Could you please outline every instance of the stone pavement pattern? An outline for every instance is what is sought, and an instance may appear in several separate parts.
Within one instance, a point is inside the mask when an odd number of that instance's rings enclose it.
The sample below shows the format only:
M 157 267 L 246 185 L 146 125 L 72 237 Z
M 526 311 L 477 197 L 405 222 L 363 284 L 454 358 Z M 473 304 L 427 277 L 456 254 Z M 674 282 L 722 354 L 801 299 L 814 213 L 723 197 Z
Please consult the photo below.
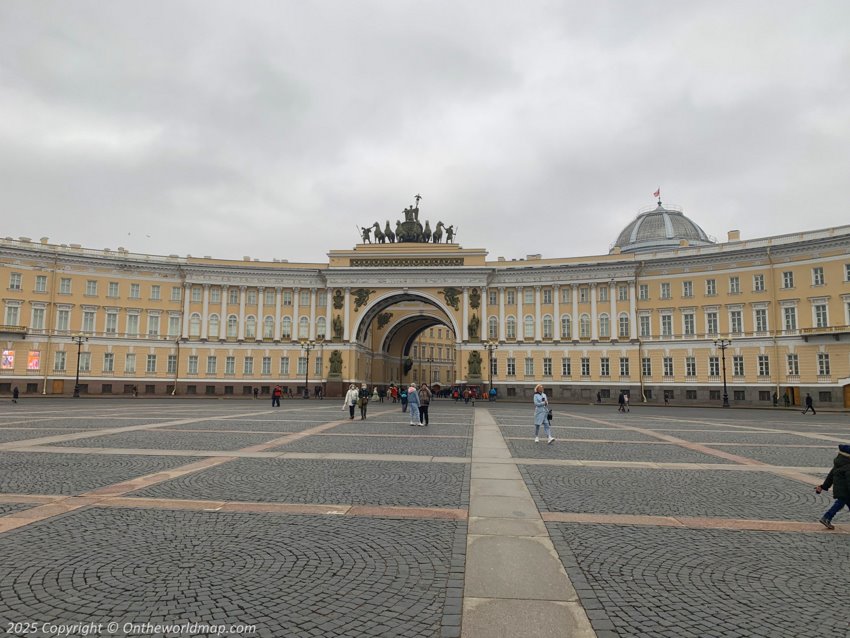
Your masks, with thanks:
M 429 428 L 409 427 L 408 416 L 392 403 L 371 405 L 367 421 L 349 420 L 336 401 L 286 400 L 278 410 L 259 400 L 26 400 L 0 413 L 0 620 L 6 635 L 49 635 L 8 626 L 16 622 L 119 622 L 119 630 L 96 635 L 142 635 L 122 629 L 123 622 L 203 622 L 228 626 L 227 635 L 288 636 L 600 636 L 730 636 L 850 636 L 850 622 L 843 602 L 850 565 L 850 515 L 840 514 L 831 533 L 815 522 L 832 500 L 813 491 L 831 465 L 837 443 L 850 441 L 847 415 L 820 413 L 814 418 L 796 411 L 642 408 L 620 415 L 614 406 L 555 406 L 554 445 L 533 444 L 528 405 L 434 401 Z

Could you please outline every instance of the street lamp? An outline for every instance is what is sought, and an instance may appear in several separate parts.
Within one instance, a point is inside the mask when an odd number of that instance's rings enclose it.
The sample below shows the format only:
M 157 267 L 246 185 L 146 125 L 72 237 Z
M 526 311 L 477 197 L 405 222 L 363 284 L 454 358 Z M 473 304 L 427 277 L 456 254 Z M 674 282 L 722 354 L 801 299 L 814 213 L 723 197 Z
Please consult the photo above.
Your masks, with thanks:
M 73 394 L 73 398 L 80 398 L 79 383 L 80 362 L 81 352 L 81 347 L 82 343 L 88 341 L 89 338 L 79 333 L 71 337 L 71 340 L 77 344 L 78 347 L 75 384 Z
M 315 341 L 305 339 L 301 341 L 301 346 L 305 351 L 306 355 L 305 376 L 305 381 L 304 398 L 309 400 L 309 367 L 310 351 L 316 347 Z
M 721 350 L 722 358 L 723 388 L 723 400 L 722 407 L 726 408 L 730 407 L 728 398 L 726 374 L 725 353 L 725 349 L 731 345 L 731 340 L 727 339 L 718 339 L 714 341 L 714 345 Z
M 493 351 L 498 348 L 498 341 L 494 340 L 489 340 L 482 343 L 483 347 L 487 350 L 488 354 L 489 385 L 488 390 L 488 399 L 489 401 L 490 391 L 493 387 L 492 374 L 493 376 L 493 367 L 492 363 Z

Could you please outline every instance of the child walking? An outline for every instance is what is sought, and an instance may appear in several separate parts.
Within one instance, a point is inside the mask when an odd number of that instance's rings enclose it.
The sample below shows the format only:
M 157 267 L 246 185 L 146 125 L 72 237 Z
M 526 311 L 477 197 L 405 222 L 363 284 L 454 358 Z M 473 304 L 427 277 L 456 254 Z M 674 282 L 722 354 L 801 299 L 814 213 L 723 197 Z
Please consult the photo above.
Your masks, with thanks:
M 827 529 L 833 530 L 832 518 L 846 506 L 850 509 L 850 445 L 844 444 L 838 446 L 839 451 L 833 462 L 833 467 L 822 484 L 816 487 L 815 491 L 819 494 L 823 491 L 833 488 L 834 503 L 819 520 Z

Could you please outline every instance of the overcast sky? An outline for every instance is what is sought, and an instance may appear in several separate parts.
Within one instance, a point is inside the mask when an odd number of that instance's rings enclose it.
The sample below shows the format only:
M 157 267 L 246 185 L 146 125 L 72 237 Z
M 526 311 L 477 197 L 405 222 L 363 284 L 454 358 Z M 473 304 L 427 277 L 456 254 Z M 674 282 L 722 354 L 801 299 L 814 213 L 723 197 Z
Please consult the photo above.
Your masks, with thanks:
M 547 257 L 605 254 L 620 231 L 642 209 L 654 205 L 652 194 L 660 185 L 664 204 L 678 205 L 709 234 L 724 240 L 729 229 L 738 228 L 744 239 L 850 223 L 850 1 L 758 1 L 457 1 L 153 1 L 137 2 L 5 0 L 0 5 L 0 193 L 4 236 L 50 237 L 51 242 L 161 254 L 325 261 L 327 250 L 351 248 L 359 239 L 355 227 L 396 220 L 421 192 L 420 217 L 456 225 L 461 246 L 488 248 L 491 259 L 540 253 Z

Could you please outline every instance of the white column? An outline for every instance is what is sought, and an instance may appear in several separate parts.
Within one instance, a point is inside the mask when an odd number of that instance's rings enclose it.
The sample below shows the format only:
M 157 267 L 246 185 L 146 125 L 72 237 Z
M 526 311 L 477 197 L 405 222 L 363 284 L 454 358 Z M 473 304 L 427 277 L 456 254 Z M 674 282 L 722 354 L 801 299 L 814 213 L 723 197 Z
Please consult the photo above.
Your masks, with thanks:
M 227 339 L 227 322 L 228 316 L 227 312 L 228 294 L 228 286 L 221 286 L 221 313 L 219 325 L 219 338 L 221 342 Z
M 580 335 L 579 325 L 580 326 L 579 318 L 578 299 L 578 284 L 571 284 L 572 306 L 572 325 L 571 327 L 573 340 L 578 340 Z
M 184 285 L 183 295 L 184 293 L 183 319 L 182 339 L 188 339 L 189 335 L 189 317 L 190 315 L 189 311 L 191 288 L 191 286 L 187 281 Z
M 498 288 L 499 296 L 499 341 L 503 342 L 506 340 L 505 319 L 505 289 L 503 285 Z
M 343 341 L 348 342 L 350 338 L 350 330 L 349 326 L 350 316 L 350 288 L 344 288 L 344 322 Z
M 330 289 L 326 289 L 326 308 L 325 312 L 326 326 L 325 340 L 329 340 L 333 338 L 332 304 L 332 297 Z
M 281 335 L 281 327 L 282 315 L 281 311 L 282 297 L 282 289 L 279 287 L 275 287 L 275 329 L 274 338 L 275 342 L 280 341 Z
M 316 292 L 317 292 L 315 288 L 310 288 L 310 317 L 309 338 L 314 341 L 316 337 Z
M 240 286 L 239 316 L 238 319 L 238 334 L 237 338 L 240 342 L 244 340 L 245 326 L 246 287 L 247 286 Z
M 208 325 L 209 303 L 209 284 L 203 284 L 203 301 L 201 323 L 201 339 L 206 341 L 208 337 Z
M 487 305 L 488 301 L 487 297 L 488 295 L 488 291 L 486 287 L 482 287 L 481 303 L 480 308 L 480 330 L 479 335 L 482 341 L 489 339 L 489 330 Z
M 541 324 L 542 320 L 541 307 L 541 286 L 534 286 L 535 290 L 535 341 L 540 342 L 542 339 L 542 331 Z
M 630 338 L 633 340 L 637 339 L 636 302 L 635 289 L 635 285 L 632 281 L 629 285 L 629 297 L 630 319 Z
M 262 341 L 264 333 L 264 287 L 258 287 L 257 313 L 256 326 L 256 334 L 255 336 L 257 341 Z
M 292 325 L 293 323 L 291 339 L 296 342 L 299 338 L 299 314 L 300 292 L 300 288 L 293 288 L 293 312 Z
M 610 335 L 612 340 L 618 338 L 619 338 L 619 323 L 617 315 L 617 309 L 615 293 L 615 287 L 614 282 L 609 282 L 609 289 L 610 311 L 611 318 L 610 319 Z
M 469 338 L 468 324 L 469 316 L 468 296 L 469 292 L 468 287 L 463 287 L 462 292 L 462 341 L 467 342 Z
M 561 338 L 561 329 L 560 306 L 560 288 L 558 283 L 553 285 L 554 323 L 554 341 L 559 342 Z
M 597 285 L 595 282 L 590 284 L 591 306 L 591 339 L 594 341 L 598 341 L 598 328 L 597 305 Z
M 519 286 L 516 289 L 516 301 L 517 315 L 516 319 L 517 327 L 517 342 L 521 342 L 524 341 L 524 330 L 523 287 Z

